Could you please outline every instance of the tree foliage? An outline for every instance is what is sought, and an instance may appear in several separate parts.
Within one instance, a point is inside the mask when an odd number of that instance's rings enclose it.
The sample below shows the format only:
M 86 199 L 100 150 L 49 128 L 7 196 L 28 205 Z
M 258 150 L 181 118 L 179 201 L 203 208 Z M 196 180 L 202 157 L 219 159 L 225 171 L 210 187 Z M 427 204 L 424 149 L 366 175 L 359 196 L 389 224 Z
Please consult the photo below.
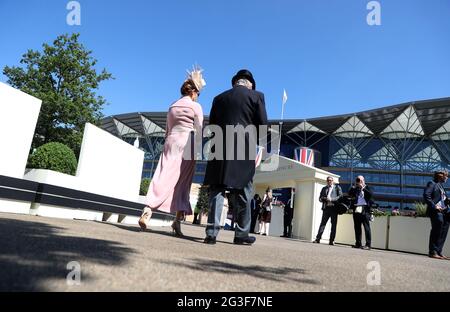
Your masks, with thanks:
M 146 196 L 148 191 L 151 180 L 152 179 L 145 178 L 141 180 L 140 189 L 140 195 L 142 196 Z
M 208 213 L 209 205 L 209 189 L 208 187 L 203 185 L 201 188 L 200 188 L 196 206 L 195 209 L 195 213 L 202 213 L 206 214 Z
M 8 79 L 8 84 L 42 100 L 42 104 L 32 148 L 36 148 L 49 142 L 60 142 L 67 145 L 78 154 L 80 147 L 85 123 L 98 124 L 99 120 L 103 117 L 101 111 L 106 102 L 104 98 L 95 94 L 102 81 L 113 79 L 110 73 L 104 69 L 98 73 L 95 67 L 98 61 L 92 56 L 92 51 L 87 50 L 79 41 L 79 34 L 57 36 L 52 45 L 44 43 L 42 51 L 28 50 L 22 57 L 20 62 L 22 66 L 5 67 L 3 73 Z

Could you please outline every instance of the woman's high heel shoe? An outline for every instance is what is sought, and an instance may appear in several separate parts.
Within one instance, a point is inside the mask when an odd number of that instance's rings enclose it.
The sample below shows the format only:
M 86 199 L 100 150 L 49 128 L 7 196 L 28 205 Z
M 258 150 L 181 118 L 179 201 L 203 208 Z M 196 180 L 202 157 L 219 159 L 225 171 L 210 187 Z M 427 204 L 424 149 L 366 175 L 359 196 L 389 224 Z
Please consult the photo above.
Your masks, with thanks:
M 181 224 L 180 220 L 175 220 L 172 224 L 172 226 L 171 226 L 173 230 L 174 235 L 178 237 L 182 237 L 184 236 L 182 232 L 181 231 Z
M 140 226 L 142 231 L 145 231 L 147 228 L 149 224 L 150 219 L 152 215 L 152 210 L 148 207 L 146 207 L 143 212 L 139 220 L 139 226 Z

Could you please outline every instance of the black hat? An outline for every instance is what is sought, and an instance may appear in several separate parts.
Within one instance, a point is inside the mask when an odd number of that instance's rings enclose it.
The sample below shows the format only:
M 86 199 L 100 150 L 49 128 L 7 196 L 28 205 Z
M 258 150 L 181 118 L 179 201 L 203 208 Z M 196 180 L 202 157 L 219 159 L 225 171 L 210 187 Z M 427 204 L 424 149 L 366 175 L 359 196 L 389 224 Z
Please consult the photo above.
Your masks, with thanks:
M 232 79 L 232 86 L 234 86 L 237 81 L 241 78 L 242 78 L 246 79 L 252 83 L 252 87 L 254 91 L 256 88 L 256 84 L 252 74 L 249 70 L 243 69 L 239 71 L 238 72 Z

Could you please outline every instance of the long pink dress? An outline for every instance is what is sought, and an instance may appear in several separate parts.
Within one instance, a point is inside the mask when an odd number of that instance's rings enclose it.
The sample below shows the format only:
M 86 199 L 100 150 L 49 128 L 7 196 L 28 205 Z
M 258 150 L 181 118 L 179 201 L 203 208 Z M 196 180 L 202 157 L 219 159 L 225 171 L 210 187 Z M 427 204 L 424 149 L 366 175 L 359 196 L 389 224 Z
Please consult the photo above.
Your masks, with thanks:
M 201 137 L 202 133 L 203 113 L 201 106 L 196 102 L 192 101 L 191 97 L 185 96 L 170 106 L 167 117 L 166 138 L 163 152 L 160 157 L 158 165 L 151 182 L 149 188 L 146 198 L 146 205 L 157 210 L 169 213 L 174 213 L 178 211 L 183 211 L 188 215 L 192 214 L 192 210 L 189 199 L 191 185 L 193 176 L 195 172 L 195 168 L 196 160 L 191 153 L 191 157 L 184 157 L 187 151 L 193 151 L 193 146 L 194 142 L 192 138 L 194 130 Z

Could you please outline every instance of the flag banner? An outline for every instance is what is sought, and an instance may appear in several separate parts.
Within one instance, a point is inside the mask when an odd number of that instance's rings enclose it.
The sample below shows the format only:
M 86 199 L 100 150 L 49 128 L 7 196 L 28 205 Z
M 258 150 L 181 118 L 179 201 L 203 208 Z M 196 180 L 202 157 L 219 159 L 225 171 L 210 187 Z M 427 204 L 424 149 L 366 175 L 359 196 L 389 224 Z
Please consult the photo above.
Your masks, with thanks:
M 283 99 L 283 105 L 285 105 L 288 99 L 287 93 L 285 89 L 284 88 Z
M 295 160 L 306 165 L 313 166 L 314 166 L 314 150 L 304 147 L 300 147 L 296 149 L 295 148 L 294 154 Z
M 262 159 L 263 151 L 264 151 L 264 147 L 258 146 L 257 145 L 256 151 L 255 168 L 258 168 L 261 163 Z

